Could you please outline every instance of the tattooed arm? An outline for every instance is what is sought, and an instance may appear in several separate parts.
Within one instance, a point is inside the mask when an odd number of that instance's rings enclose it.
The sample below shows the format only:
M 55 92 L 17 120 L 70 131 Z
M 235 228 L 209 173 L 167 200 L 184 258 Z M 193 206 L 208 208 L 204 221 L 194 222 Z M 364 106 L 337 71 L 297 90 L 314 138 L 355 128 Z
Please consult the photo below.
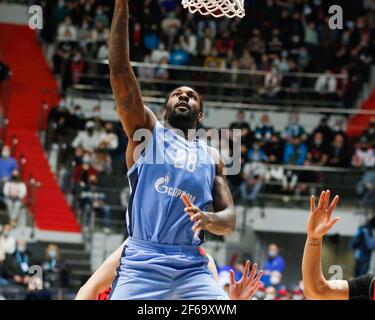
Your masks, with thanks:
M 326 280 L 322 271 L 321 261 L 322 239 L 340 218 L 338 217 L 331 219 L 332 214 L 338 202 L 339 198 L 338 196 L 335 197 L 330 206 L 329 207 L 330 191 L 323 191 L 320 197 L 319 202 L 317 207 L 315 207 L 315 200 L 314 196 L 311 197 L 310 206 L 310 214 L 308 224 L 308 234 L 303 257 L 302 268 L 304 291 L 306 297 L 310 299 L 333 300 L 349 300 L 349 285 L 347 281 L 343 280 Z
M 109 46 L 109 58 L 110 80 L 116 104 L 116 108 L 121 122 L 125 132 L 129 139 L 126 159 L 129 168 L 137 160 L 133 158 L 134 149 L 140 142 L 134 141 L 133 136 L 135 131 L 142 128 L 152 130 L 156 122 L 156 117 L 143 103 L 141 93 L 134 73 L 131 66 L 129 50 L 129 34 L 128 29 L 129 11 L 128 0 L 116 0 L 114 14 L 110 33 Z

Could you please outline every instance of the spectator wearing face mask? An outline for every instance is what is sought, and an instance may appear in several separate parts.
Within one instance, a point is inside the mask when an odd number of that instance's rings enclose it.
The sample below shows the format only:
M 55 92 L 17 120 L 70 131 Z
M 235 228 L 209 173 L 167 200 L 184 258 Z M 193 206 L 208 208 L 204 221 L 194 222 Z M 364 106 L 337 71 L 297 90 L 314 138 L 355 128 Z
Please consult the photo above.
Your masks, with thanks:
M 114 132 L 113 123 L 109 122 L 105 124 L 105 131 L 100 134 L 100 144 L 103 150 L 104 149 L 110 151 L 115 151 L 118 147 L 119 142 L 118 141 L 118 137 Z
M 353 167 L 360 168 L 373 168 L 375 165 L 375 152 L 374 148 L 370 145 L 366 137 L 367 136 L 362 136 L 356 146 L 355 152 L 352 159 L 352 163 Z
M 6 285 L 7 281 L 2 277 L 4 273 L 4 265 L 7 255 L 11 255 L 15 252 L 16 248 L 16 242 L 15 238 L 11 235 L 11 227 L 9 224 L 5 224 L 7 225 L 4 225 L 0 234 L 0 286 L 2 285 Z
M 282 138 L 286 140 L 290 139 L 293 137 L 300 136 L 303 140 L 305 137 L 305 130 L 299 122 L 299 117 L 298 113 L 294 113 L 290 115 L 289 122 L 284 131 L 282 134 Z
M 70 16 L 66 16 L 63 23 L 58 27 L 57 38 L 58 42 L 76 42 L 78 37 L 78 35 L 76 27 L 72 24 L 72 20 Z
M 80 105 L 76 105 L 73 110 L 72 115 L 71 113 L 69 124 L 72 129 L 76 131 L 79 131 L 84 129 L 85 127 L 85 123 L 84 114 Z
M 9 180 L 12 176 L 13 171 L 18 169 L 17 168 L 17 163 L 16 159 L 11 156 L 11 151 L 9 146 L 5 145 L 2 150 L 0 160 L 0 178 L 1 182 L 4 182 Z
M 100 216 L 102 220 L 103 231 L 109 234 L 110 230 L 110 219 L 111 213 L 109 205 L 105 204 L 106 197 L 105 193 L 98 190 L 97 183 L 98 185 L 98 180 L 96 175 L 90 175 L 87 184 L 83 189 L 81 193 L 81 205 L 83 220 L 83 225 L 87 228 L 91 225 L 96 215 Z
M 262 281 L 268 286 L 273 285 L 271 286 L 276 286 L 280 284 L 282 275 L 284 271 L 285 267 L 285 261 L 279 253 L 279 248 L 277 244 L 270 244 L 268 247 L 268 256 L 265 262 L 263 267 L 264 273 Z
M 69 279 L 68 273 L 61 260 L 60 254 L 58 246 L 54 244 L 51 244 L 46 247 L 44 260 L 42 264 L 43 269 L 44 283 L 49 287 L 66 286 Z
M 297 136 L 296 136 L 291 139 L 290 143 L 286 144 L 284 151 L 284 154 L 283 163 L 287 165 L 297 165 L 301 166 L 304 165 L 307 155 L 307 148 L 305 144 L 301 141 L 301 137 Z
M 71 144 L 73 148 L 81 147 L 82 148 L 87 152 L 91 153 L 92 152 L 99 146 L 100 136 L 95 130 L 95 123 L 92 121 L 88 121 L 85 127 L 85 131 L 83 131 L 79 132 Z
M 5 199 L 5 202 L 10 220 L 11 226 L 16 226 L 23 206 L 23 201 L 27 194 L 27 188 L 24 182 L 21 181 L 19 173 L 17 170 L 14 170 L 12 174 L 12 179 L 5 183 L 3 191 Z
M 15 252 L 11 255 L 8 255 L 5 262 L 4 273 L 6 276 L 6 278 L 12 281 L 17 284 L 27 286 L 29 282 L 30 277 L 28 272 L 30 268 L 30 255 L 27 250 L 27 245 L 26 241 L 22 240 L 18 240 L 17 243 Z
M 352 151 L 351 149 L 347 147 L 345 140 L 345 137 L 341 134 L 336 134 L 328 150 L 328 166 L 337 167 L 345 167 L 350 166 Z
M 263 143 L 265 143 L 270 142 L 272 137 L 274 133 L 274 129 L 272 125 L 270 124 L 269 117 L 269 116 L 265 114 L 260 118 L 261 125 L 256 127 L 255 130 L 255 138 L 259 140 Z

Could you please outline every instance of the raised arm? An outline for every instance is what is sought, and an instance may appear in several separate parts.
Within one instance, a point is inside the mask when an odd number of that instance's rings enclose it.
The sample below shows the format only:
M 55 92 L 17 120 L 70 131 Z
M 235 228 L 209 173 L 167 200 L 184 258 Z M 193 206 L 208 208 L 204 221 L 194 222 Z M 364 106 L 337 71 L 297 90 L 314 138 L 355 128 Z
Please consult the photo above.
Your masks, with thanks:
M 224 164 L 217 149 L 211 148 L 212 156 L 216 164 L 216 173 L 212 195 L 213 197 L 213 206 L 214 212 L 202 212 L 196 207 L 185 208 L 185 210 L 190 216 L 191 221 L 194 221 L 193 231 L 196 232 L 205 229 L 216 235 L 229 235 L 234 232 L 236 221 L 233 199 L 224 174 Z
M 128 154 L 132 154 L 132 151 L 139 142 L 132 140 L 135 131 L 142 128 L 151 130 L 155 127 L 156 118 L 149 108 L 144 106 L 140 90 L 133 70 L 131 66 L 129 50 L 129 34 L 128 30 L 129 18 L 129 11 L 128 0 L 116 0 L 114 14 L 111 27 L 109 42 L 109 58 L 110 80 L 116 104 L 116 108 L 121 122 L 125 132 L 129 139 Z M 134 159 L 127 158 L 128 166 L 132 164 Z
M 308 234 L 303 257 L 302 268 L 304 292 L 307 298 L 321 300 L 349 300 L 349 286 L 347 281 L 343 280 L 326 280 L 323 274 L 321 264 L 322 239 L 340 218 L 338 217 L 331 219 L 332 214 L 339 200 L 337 195 L 329 206 L 330 196 L 330 191 L 323 191 L 320 197 L 317 208 L 315 205 L 315 200 L 314 196 L 311 197 L 310 206 L 310 214 L 308 224 Z

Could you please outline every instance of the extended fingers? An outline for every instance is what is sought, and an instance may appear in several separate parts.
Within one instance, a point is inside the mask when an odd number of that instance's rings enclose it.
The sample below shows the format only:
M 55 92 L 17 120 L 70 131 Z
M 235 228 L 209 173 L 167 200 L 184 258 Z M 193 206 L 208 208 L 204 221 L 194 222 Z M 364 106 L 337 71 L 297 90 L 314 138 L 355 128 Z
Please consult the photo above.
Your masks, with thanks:
M 315 204 L 315 197 L 313 194 L 310 198 L 310 210 L 311 212 L 315 212 L 315 207 L 316 209 Z
M 323 208 L 325 196 L 325 191 L 322 191 L 320 196 L 319 199 L 318 205 L 317 208 L 318 210 L 322 210 Z
M 232 270 L 230 270 L 230 284 L 233 285 L 235 284 L 235 280 L 234 271 Z
M 254 278 L 256 274 L 257 270 L 257 265 L 256 262 L 253 266 L 253 268 L 252 268 L 250 276 L 248 278 L 252 281 Z
M 245 264 L 244 271 L 242 276 L 241 281 L 245 279 L 247 279 L 250 269 L 250 262 L 248 259 Z
M 190 217 L 196 213 L 200 211 L 199 210 L 197 207 L 187 207 L 183 210 L 188 214 L 189 214 Z
M 327 225 L 328 225 L 328 226 L 330 230 L 333 226 L 335 224 L 342 219 L 340 218 L 342 217 L 335 217 L 335 218 L 330 221 L 329 221 Z
M 339 197 L 340 196 L 336 195 L 331 204 L 328 210 L 329 218 L 330 218 L 335 208 L 339 201 Z

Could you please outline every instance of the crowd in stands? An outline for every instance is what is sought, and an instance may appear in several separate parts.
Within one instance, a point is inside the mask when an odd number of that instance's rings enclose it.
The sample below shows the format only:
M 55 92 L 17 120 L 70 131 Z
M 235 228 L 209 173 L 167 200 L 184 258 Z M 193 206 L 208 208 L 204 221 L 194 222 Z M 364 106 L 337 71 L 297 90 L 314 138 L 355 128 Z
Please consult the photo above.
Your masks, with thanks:
M 346 118 L 337 117 L 330 121 L 328 117 L 322 117 L 318 126 L 308 133 L 300 122 L 298 113 L 291 113 L 284 129 L 279 132 L 274 127 L 266 113 L 261 116 L 259 123 L 252 128 L 243 111 L 238 111 L 236 121 L 227 124 L 232 133 L 237 128 L 242 133 L 237 137 L 231 134 L 230 141 L 241 139 L 241 174 L 228 177 L 234 197 L 248 203 L 254 204 L 260 192 L 264 190 L 284 195 L 286 200 L 292 195 L 297 196 L 315 192 L 324 177 L 319 173 L 312 170 L 298 171 L 298 167 L 309 168 L 320 167 L 361 169 L 365 171 L 357 186 L 357 193 L 365 207 L 375 207 L 375 175 L 373 170 L 375 166 L 375 118 L 370 120 L 369 127 L 361 136 L 354 140 L 346 135 Z M 58 107 L 51 109 L 49 116 L 49 144 L 65 145 L 65 154 L 60 162 L 68 165 L 60 171 L 60 184 L 65 192 L 79 197 L 79 209 L 83 213 L 83 217 L 94 211 L 104 220 L 104 227 L 108 227 L 111 211 L 105 200 L 105 193 L 100 192 L 100 175 L 111 175 L 114 171 L 112 167 L 113 160 L 123 159 L 126 143 L 126 139 L 119 123 L 105 122 L 101 119 L 101 110 L 99 106 L 94 106 L 91 114 L 83 114 L 81 106 L 77 105 L 72 108 L 66 105 L 64 97 Z M 223 154 L 223 147 L 214 135 L 208 141 L 213 146 L 219 146 Z M 210 137 L 210 128 L 206 128 L 208 137 Z M 118 169 L 124 170 L 123 161 Z M 287 166 L 282 168 L 279 164 Z
M 101 115 L 101 108 L 98 106 L 94 106 L 90 115 L 85 117 L 80 106 L 76 105 L 72 110 L 67 106 L 65 97 L 62 98 L 58 106 L 51 109 L 48 116 L 47 149 L 50 149 L 53 145 L 57 145 L 60 149 L 64 149 L 65 152 L 61 153 L 58 160 L 61 166 L 59 172 L 60 184 L 65 194 L 72 195 L 71 205 L 76 208 L 81 218 L 81 222 L 88 228 L 92 218 L 98 216 L 103 222 L 102 224 L 105 231 L 109 231 L 110 225 L 111 210 L 106 201 L 106 194 L 100 188 L 100 175 L 111 175 L 113 172 L 113 163 L 123 158 L 123 151 L 119 151 L 121 148 L 126 135 L 117 133 L 117 126 L 110 122 L 103 121 Z
M 284 284 L 283 279 L 283 274 L 285 270 L 285 262 L 280 252 L 279 246 L 274 243 L 269 244 L 266 260 L 258 263 L 259 269 L 263 270 L 264 273 L 261 279 L 263 285 L 253 298 L 252 300 L 304 300 L 305 298 L 300 285 L 293 285 L 289 287 Z M 244 257 L 244 261 L 234 262 L 230 265 L 219 266 L 218 269 L 219 282 L 225 291 L 229 293 L 230 277 L 229 272 L 232 268 L 234 270 L 235 280 L 239 281 L 243 275 L 245 265 L 244 263 L 247 257 Z
M 375 131 L 375 119 L 371 119 L 368 129 L 356 140 L 349 139 L 345 131 L 345 118 L 337 118 L 334 124 L 330 124 L 327 117 L 323 117 L 317 127 L 311 132 L 307 132 L 299 121 L 299 115 L 295 113 L 290 114 L 289 122 L 281 132 L 277 132 L 271 123 L 267 114 L 262 116 L 259 124 L 252 128 L 245 118 L 245 112 L 239 111 L 235 122 L 230 124 L 230 129 L 241 129 L 241 157 L 242 169 L 240 174 L 236 176 L 229 176 L 228 180 L 232 184 L 234 196 L 239 195 L 243 200 L 254 202 L 262 189 L 267 183 L 269 188 L 273 185 L 277 186 L 277 192 L 285 195 L 309 193 L 314 194 L 316 190 L 314 186 L 322 181 L 322 175 L 318 172 L 309 171 L 297 172 L 299 166 L 306 168 L 310 167 L 328 167 L 362 169 L 366 169 L 357 189 L 359 197 L 364 197 L 367 205 L 371 200 L 375 204 L 374 199 L 375 195 L 373 190 L 375 159 L 374 135 Z M 270 167 L 266 165 L 282 164 L 290 167 L 283 169 L 276 166 Z
M 10 286 L 17 287 L 25 290 L 26 299 L 36 299 L 38 296 L 44 299 L 51 299 L 51 292 L 48 290 L 59 288 L 66 288 L 69 284 L 69 273 L 60 257 L 58 245 L 50 244 L 45 248 L 45 253 L 43 259 L 35 259 L 28 249 L 28 245 L 27 241 L 14 235 L 15 229 L 8 224 L 4 224 L 0 232 L 0 293 L 2 288 Z M 39 274 L 36 275 L 29 269 L 35 265 L 42 267 Z
M 142 68 L 137 70 L 139 78 L 150 79 L 155 78 L 163 80 L 183 74 L 163 69 L 162 65 L 189 65 L 232 70 L 233 74 L 228 75 L 226 82 L 248 86 L 247 95 L 260 96 L 269 101 L 276 98 L 290 99 L 297 94 L 302 86 L 311 89 L 308 97 L 323 101 L 331 99 L 339 101 L 338 106 L 347 108 L 353 106 L 362 83 L 368 80 L 370 67 L 374 54 L 374 5 L 372 1 L 362 0 L 344 6 L 345 18 L 344 30 L 329 29 L 329 3 L 322 1 L 268 0 L 253 0 L 245 1 L 247 14 L 244 19 L 215 19 L 209 16 L 192 15 L 183 9 L 179 0 L 143 0 L 131 2 L 130 40 L 132 60 L 159 64 L 158 69 Z M 91 72 L 92 65 L 85 63 L 84 59 L 108 59 L 108 50 L 107 43 L 113 10 L 113 2 L 97 0 L 69 1 L 44 1 L 46 26 L 41 33 L 41 39 L 51 48 L 54 73 L 61 77 L 63 89 L 80 82 L 82 74 Z M 311 80 L 287 76 L 291 72 L 305 72 L 322 73 L 319 77 Z M 264 72 L 261 77 L 244 78 L 241 74 L 236 74 L 237 70 L 258 71 Z M 98 66 L 96 72 L 100 74 L 108 74 L 106 66 Z M 342 78 L 336 78 L 332 74 L 340 74 Z

